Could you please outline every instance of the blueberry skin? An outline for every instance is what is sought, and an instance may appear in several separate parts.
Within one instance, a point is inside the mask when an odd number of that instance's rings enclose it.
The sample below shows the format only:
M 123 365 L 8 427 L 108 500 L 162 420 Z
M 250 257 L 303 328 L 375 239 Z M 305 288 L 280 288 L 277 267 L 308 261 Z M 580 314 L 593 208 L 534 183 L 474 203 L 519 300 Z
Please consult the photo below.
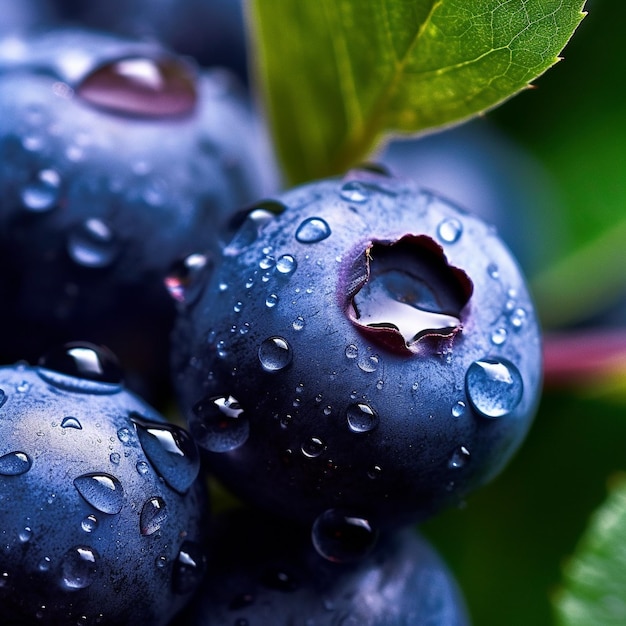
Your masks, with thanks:
M 79 30 L 64 30 L 31 37 L 0 55 L 0 233 L 2 325 L 11 329 L 1 344 L 0 361 L 31 360 L 54 345 L 79 338 L 109 346 L 120 358 L 135 390 L 149 398 L 168 381 L 168 336 L 174 319 L 175 303 L 163 285 L 173 263 L 191 252 L 215 253 L 217 224 L 235 208 L 262 195 L 273 183 L 270 163 L 255 115 L 230 75 L 218 70 L 200 73 L 184 59 L 172 55 L 157 46 Z M 147 61 L 148 72 L 164 65 L 175 82 L 146 96 L 118 84 L 111 103 L 100 100 L 115 88 L 108 82 L 118 60 L 129 57 Z M 139 372 L 148 382 L 134 384 Z
M 208 281 L 200 298 L 180 314 L 173 340 L 174 370 L 181 409 L 213 472 L 238 496 L 270 511 L 310 523 L 328 510 L 342 509 L 383 528 L 423 519 L 446 506 L 459 504 L 470 491 L 486 483 L 500 472 L 524 439 L 536 410 L 542 379 L 540 332 L 530 297 L 517 264 L 492 227 L 412 183 L 366 171 L 352 171 L 343 178 L 315 182 L 291 190 L 251 212 Z M 418 341 L 408 342 L 388 324 L 395 323 L 409 336 L 417 330 Z M 362 316 L 355 320 L 354 304 Z
M 148 624 L 163 625 L 186 604 L 201 578 L 208 510 L 205 487 L 199 478 L 198 452 L 182 429 L 170 425 L 149 406 L 117 383 L 70 376 L 48 368 L 19 365 L 0 369 L 0 526 L 2 530 L 0 608 L 3 624 Z
M 222 517 L 215 535 L 216 551 L 212 554 L 213 566 L 180 623 L 190 626 L 230 626 L 237 624 L 287 626 L 335 626 L 467 626 L 469 622 L 463 598 L 454 579 L 435 550 L 411 528 L 382 537 L 375 550 L 368 557 L 351 564 L 331 563 L 320 557 L 312 548 L 307 533 L 284 522 L 267 518 L 243 509 Z

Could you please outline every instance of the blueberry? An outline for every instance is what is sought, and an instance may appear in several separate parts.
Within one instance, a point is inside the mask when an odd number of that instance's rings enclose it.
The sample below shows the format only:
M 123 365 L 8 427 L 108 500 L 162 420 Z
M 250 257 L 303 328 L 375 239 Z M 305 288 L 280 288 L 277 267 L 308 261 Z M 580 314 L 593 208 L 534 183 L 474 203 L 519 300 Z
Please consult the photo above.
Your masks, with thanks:
M 251 210 L 194 303 L 181 313 L 173 340 L 174 366 L 180 406 L 214 473 L 237 495 L 261 507 L 311 524 L 338 510 L 376 529 L 424 519 L 445 506 L 461 503 L 469 492 L 496 476 L 522 442 L 536 410 L 541 384 L 541 347 L 537 319 L 522 275 L 513 257 L 490 226 L 442 198 L 396 178 L 359 169 L 337 179 L 314 182 L 285 193 Z
M 262 624 L 304 626 L 308 624 L 354 626 L 461 626 L 469 623 L 463 599 L 452 576 L 433 548 L 411 528 L 384 536 L 371 554 L 357 563 L 337 564 L 321 558 L 312 548 L 307 534 L 283 521 L 266 518 L 243 509 L 221 518 L 215 537 L 216 550 L 213 556 L 213 566 L 181 623 L 190 626 L 222 626 Z
M 176 306 L 164 284 L 172 265 L 193 251 L 211 255 L 216 251 L 216 224 L 238 206 L 264 193 L 272 176 L 254 116 L 231 75 L 220 70 L 199 72 L 189 61 L 153 45 L 80 30 L 63 30 L 12 41 L 11 47 L 0 47 L 0 258 L 0 293 L 4 304 L 0 318 L 4 328 L 10 329 L 0 347 L 0 362 L 10 362 L 20 358 L 31 360 L 54 345 L 78 338 L 109 346 L 119 356 L 130 377 L 129 385 L 149 397 L 168 380 L 168 336 Z M 134 382 L 138 371 L 150 382 L 145 385 Z
M 123 387 L 111 358 L 90 345 L 75 343 L 42 359 L 41 366 L 14 365 L 0 368 L 0 525 L 2 536 L 0 552 L 0 611 L 3 623 L 70 624 L 166 624 L 186 603 L 203 575 L 207 502 L 202 482 L 198 479 L 199 459 L 195 444 L 183 429 L 169 424 L 150 407 Z

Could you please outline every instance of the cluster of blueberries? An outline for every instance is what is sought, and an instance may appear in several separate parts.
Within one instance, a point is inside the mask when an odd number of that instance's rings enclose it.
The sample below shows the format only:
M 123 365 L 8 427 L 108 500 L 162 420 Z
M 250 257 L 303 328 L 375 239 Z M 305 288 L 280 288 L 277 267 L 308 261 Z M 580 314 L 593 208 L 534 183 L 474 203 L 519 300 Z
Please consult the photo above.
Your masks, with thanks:
M 493 227 L 439 195 L 380 166 L 364 165 L 337 177 L 282 191 L 264 127 L 242 87 L 241 46 L 233 46 L 233 69 L 209 69 L 205 64 L 224 60 L 203 48 L 197 6 L 226 17 L 228 2 L 55 3 L 7 3 L 14 22 L 0 40 L 0 323 L 0 572 L 0 621 L 7 625 L 364 626 L 463 626 L 469 622 L 463 599 L 446 566 L 413 526 L 445 507 L 456 506 L 503 468 L 525 437 L 537 406 L 541 383 L 541 344 L 536 316 L 520 269 Z M 210 512 L 208 475 L 236 498 L 236 504 Z M 78 20 L 113 32 L 77 28 Z M 192 17 L 181 38 L 186 4 Z

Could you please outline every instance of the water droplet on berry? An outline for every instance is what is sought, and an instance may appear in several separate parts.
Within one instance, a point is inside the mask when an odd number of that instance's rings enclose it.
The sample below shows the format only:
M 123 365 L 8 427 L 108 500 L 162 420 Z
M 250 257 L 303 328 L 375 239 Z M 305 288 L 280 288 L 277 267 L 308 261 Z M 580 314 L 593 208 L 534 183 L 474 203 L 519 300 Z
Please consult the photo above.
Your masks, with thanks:
M 378 426 L 379 420 L 378 414 L 372 407 L 365 403 L 356 403 L 349 406 L 346 413 L 347 422 L 350 430 L 356 433 L 365 433 L 373 431 Z
M 353 344 L 349 344 L 346 348 L 345 350 L 345 354 L 348 359 L 353 359 L 357 358 L 358 354 L 358 348 L 357 346 Z
M 107 474 L 89 473 L 80 476 L 73 480 L 73 484 L 77 490 L 86 501 L 95 508 L 100 511 L 107 514 L 118 514 L 122 508 L 124 501 L 124 491 L 120 481 L 116 478 Z
M 349 181 L 342 186 L 339 193 L 341 198 L 349 202 L 358 203 L 363 203 L 367 201 L 370 195 L 369 191 L 364 184 L 358 181 Z
M 491 341 L 494 345 L 498 346 L 502 345 L 506 342 L 507 336 L 507 332 L 505 328 L 499 328 L 495 329 L 492 333 L 491 337 Z
M 18 534 L 18 538 L 21 543 L 27 543 L 31 540 L 33 536 L 33 532 L 31 528 L 29 527 L 24 527 Z
M 527 316 L 526 310 L 520 307 L 514 309 L 511 315 L 510 320 L 513 327 L 518 330 L 523 326 L 526 320 Z
M 197 478 L 200 468 L 200 462 L 198 450 L 193 440 L 185 430 L 177 426 L 153 421 L 145 418 L 136 413 L 131 413 L 131 419 L 135 425 L 141 446 L 146 456 L 159 476 L 173 489 L 179 493 L 185 493 Z
M 454 451 L 448 463 L 448 467 L 451 469 L 460 469 L 465 466 L 468 461 L 470 457 L 470 453 L 465 446 L 461 446 L 456 450 Z
M 372 527 L 367 519 L 349 514 L 335 509 L 330 509 L 319 515 L 312 526 L 312 542 L 317 552 L 324 558 L 332 562 L 345 563 L 357 560 L 367 555 L 375 544 L 379 533 Z
M 92 533 L 97 529 L 98 525 L 98 521 L 95 515 L 89 515 L 82 520 L 81 525 L 82 530 L 87 533 Z
M 66 552 L 61 562 L 61 583 L 64 588 L 68 590 L 74 590 L 87 588 L 93 583 L 97 570 L 97 563 L 99 559 L 98 553 L 92 548 L 85 546 L 77 546 Z
M 21 192 L 21 200 L 25 209 L 34 213 L 41 213 L 49 211 L 57 206 L 60 194 L 61 179 L 57 171 L 50 169 L 44 169 L 39 172 L 34 179 L 25 186 Z
M 19 451 L 15 451 L 5 454 L 0 457 L 0 475 L 7 476 L 16 476 L 24 474 L 29 471 L 32 465 L 32 460 L 26 453 Z
M 80 422 L 76 417 L 69 416 L 62 419 L 61 426 L 63 428 L 67 428 L 79 430 L 82 430 L 82 426 Z
M 299 331 L 303 329 L 305 325 L 305 321 L 303 317 L 301 316 L 297 316 L 292 325 L 293 329 L 297 331 Z
M 168 514 L 165 501 L 160 497 L 152 497 L 143 504 L 140 516 L 140 531 L 141 535 L 146 536 L 150 535 L 158 531 L 167 518 Z
M 121 459 L 120 453 L 114 452 L 112 453 L 111 453 L 109 458 L 111 463 L 117 465 L 120 463 Z
M 120 114 L 147 117 L 179 116 L 191 114 L 195 108 L 198 97 L 195 74 L 189 65 L 174 57 L 151 58 L 147 57 L 129 57 L 123 59 L 107 63 L 97 68 L 84 78 L 80 85 L 76 88 L 76 94 L 90 104 Z
M 67 244 L 67 251 L 71 259 L 80 266 L 91 268 L 103 268 L 109 266 L 115 259 L 119 251 L 118 245 L 112 230 L 104 221 L 96 218 L 89 218 L 69 233 Z
M 149 464 L 145 461 L 138 461 L 136 464 L 136 469 L 139 474 L 143 476 L 145 476 L 149 471 Z
M 249 423 L 240 404 L 234 397 L 229 395 L 209 397 L 201 401 L 194 406 L 189 426 L 195 439 L 201 447 L 212 452 L 220 453 L 232 451 L 243 445 L 249 437 Z
M 287 341 L 283 337 L 274 336 L 263 341 L 260 346 L 258 352 L 258 357 L 262 367 L 267 372 L 276 372 L 285 369 L 291 363 L 293 355 L 291 347 Z
M 276 306 L 278 302 L 278 296 L 275 294 L 271 294 L 267 296 L 265 303 L 268 308 L 272 308 Z
M 201 579 L 204 572 L 205 556 L 201 546 L 193 542 L 185 541 L 182 545 L 176 559 L 173 569 L 173 588 L 175 593 L 182 595 L 192 592 L 197 586 Z
M 72 342 L 50 352 L 39 360 L 38 375 L 47 382 L 68 391 L 90 393 L 115 393 L 120 390 L 123 379 L 122 373 L 116 358 L 110 351 L 105 348 L 87 343 Z
M 37 569 L 42 572 L 48 572 L 51 566 L 51 561 L 50 557 L 46 556 L 44 556 L 39 562 L 37 566 Z
M 260 234 L 267 224 L 271 222 L 276 216 L 281 214 L 287 208 L 282 203 L 271 200 L 267 200 L 252 208 L 235 214 L 231 221 L 231 231 L 236 228 L 236 231 L 230 242 L 224 249 L 225 256 L 234 256 L 239 254 L 246 248 L 256 241 Z
M 21 381 L 16 387 L 16 391 L 19 393 L 27 393 L 30 389 L 30 384 L 26 381 Z
M 131 438 L 131 433 L 130 429 L 126 427 L 123 427 L 117 430 L 117 436 L 120 441 L 121 442 L 125 444 L 130 442 Z
M 205 279 L 211 268 L 211 264 L 208 257 L 203 254 L 192 254 L 177 262 L 172 266 L 168 274 L 164 280 L 165 287 L 170 295 L 175 301 L 185 305 L 193 304 L 201 294 Z
M 462 416 L 465 412 L 466 408 L 466 404 L 462 401 L 457 401 L 453 406 L 451 412 L 453 416 L 457 418 Z
M 485 358 L 476 361 L 470 365 L 466 374 L 466 389 L 468 397 L 473 407 L 483 416 L 493 418 L 505 416 L 514 410 L 520 402 L 523 392 L 523 383 L 521 375 L 515 365 L 504 359 Z
M 378 465 L 374 465 L 368 470 L 367 475 L 371 480 L 376 480 L 380 478 L 382 474 L 382 468 Z
M 316 437 L 312 437 L 302 444 L 301 448 L 302 452 L 306 457 L 311 458 L 316 458 L 322 454 L 326 447 L 322 440 Z
M 457 218 L 447 218 L 440 223 L 437 229 L 437 233 L 439 238 L 442 242 L 451 244 L 457 242 L 461 236 L 463 231 L 463 225 Z
M 363 371 L 367 373 L 373 373 L 378 369 L 379 365 L 380 359 L 378 355 L 365 355 L 359 359 L 358 363 L 358 367 Z
M 498 266 L 494 263 L 490 263 L 487 267 L 487 272 L 490 277 L 495 280 L 498 280 L 500 276 L 499 270 Z
M 281 275 L 285 276 L 289 276 L 294 273 L 297 267 L 297 261 L 292 255 L 286 254 L 279 257 L 276 262 L 276 269 Z
M 330 236 L 331 230 L 328 224 L 324 219 L 317 217 L 312 217 L 304 220 L 299 226 L 296 231 L 295 238 L 301 243 L 307 244 L 320 242 Z

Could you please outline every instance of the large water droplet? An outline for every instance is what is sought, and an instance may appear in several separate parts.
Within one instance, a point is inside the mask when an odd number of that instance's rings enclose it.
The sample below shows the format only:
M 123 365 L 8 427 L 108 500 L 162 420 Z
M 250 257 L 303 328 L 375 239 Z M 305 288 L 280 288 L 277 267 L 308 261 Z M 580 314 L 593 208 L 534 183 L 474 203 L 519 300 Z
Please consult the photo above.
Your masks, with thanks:
M 206 558 L 201 546 L 196 543 L 189 541 L 185 541 L 181 547 L 173 567 L 173 586 L 174 592 L 181 595 L 185 595 L 194 591 L 203 576 Z
M 494 418 L 505 416 L 514 410 L 520 402 L 523 392 L 523 383 L 521 375 L 515 365 L 504 359 L 485 358 L 476 361 L 470 365 L 466 374 L 466 392 L 473 407 L 483 416 Z
M 165 287 L 172 298 L 179 303 L 187 305 L 193 304 L 197 300 L 201 293 L 205 283 L 205 279 L 210 270 L 211 266 L 209 259 L 206 255 L 197 253 L 189 255 L 185 258 L 177 262 L 173 265 L 164 281 Z
M 82 426 L 79 420 L 74 417 L 69 416 L 62 419 L 61 426 L 63 428 L 67 428 L 79 430 L 82 430 Z
M 379 420 L 378 414 L 372 407 L 365 403 L 356 403 L 349 406 L 346 413 L 347 422 L 350 430 L 356 433 L 365 433 L 373 431 L 378 426 Z
M 146 456 L 156 471 L 172 489 L 180 493 L 185 493 L 197 478 L 200 467 L 200 461 L 197 448 L 193 440 L 185 430 L 179 427 L 149 420 L 133 412 L 131 418 L 136 427 L 140 442 Z
M 57 206 L 60 194 L 60 190 L 61 180 L 58 172 L 52 169 L 45 169 L 38 172 L 37 176 L 22 189 L 21 194 L 21 198 L 24 208 L 34 213 L 41 213 L 49 211 Z
M 122 389 L 123 376 L 116 357 L 107 348 L 84 342 L 72 342 L 49 352 L 39 360 L 38 375 L 46 382 L 64 390 L 80 393 L 105 394 L 117 393 Z
M 274 336 L 263 341 L 260 346 L 258 352 L 258 357 L 263 369 L 268 372 L 276 372 L 285 369 L 291 363 L 293 355 L 291 347 L 285 338 Z
M 112 475 L 101 473 L 89 473 L 77 477 L 73 482 L 75 487 L 81 495 L 88 503 L 101 512 L 109 514 L 118 514 L 122 508 L 124 501 L 124 490 L 119 480 Z
M 21 475 L 29 471 L 32 465 L 32 460 L 26 453 L 19 451 L 15 451 L 6 454 L 0 457 L 0 475 L 7 476 L 14 476 Z
M 328 224 L 324 219 L 317 217 L 312 217 L 304 220 L 297 229 L 295 235 L 298 242 L 307 244 L 320 242 L 330 236 L 331 230 Z
M 353 203 L 363 203 L 367 201 L 370 195 L 369 191 L 365 185 L 358 181 L 349 181 L 342 186 L 339 193 L 342 199 Z
M 158 531 L 167 518 L 168 514 L 165 501 L 160 497 L 152 497 L 144 503 L 140 516 L 140 531 L 141 535 L 146 536 L 150 535 Z
M 190 65 L 175 57 L 150 58 L 146 57 L 130 57 L 104 64 L 90 73 L 76 89 L 76 94 L 90 104 L 117 113 L 136 116 L 149 117 L 177 116 L 191 114 L 195 108 L 198 96 L 196 88 L 196 76 Z
M 239 402 L 233 397 L 229 395 L 209 397 L 196 404 L 193 408 L 193 415 L 190 421 L 190 428 L 195 439 L 201 447 L 212 452 L 222 453 L 237 449 L 246 442 L 249 436 L 249 423 Z
M 95 550 L 86 546 L 77 546 L 66 552 L 61 562 L 61 586 L 68 590 L 75 590 L 87 588 L 92 584 L 95 578 L 99 556 Z
M 321 514 L 315 521 L 312 528 L 312 542 L 317 552 L 326 559 L 333 562 L 344 563 L 357 560 L 368 554 L 374 546 L 378 537 L 378 532 L 372 527 L 367 519 L 334 509 L 330 509 Z
M 440 240 L 445 243 L 454 243 L 458 241 L 463 231 L 463 225 L 457 218 L 447 218 L 440 223 L 437 229 L 437 233 Z
M 119 249 L 113 232 L 107 224 L 98 218 L 89 218 L 69 233 L 67 244 L 67 251 L 71 259 L 80 266 L 91 268 L 103 268 L 109 266 L 117 256 Z

